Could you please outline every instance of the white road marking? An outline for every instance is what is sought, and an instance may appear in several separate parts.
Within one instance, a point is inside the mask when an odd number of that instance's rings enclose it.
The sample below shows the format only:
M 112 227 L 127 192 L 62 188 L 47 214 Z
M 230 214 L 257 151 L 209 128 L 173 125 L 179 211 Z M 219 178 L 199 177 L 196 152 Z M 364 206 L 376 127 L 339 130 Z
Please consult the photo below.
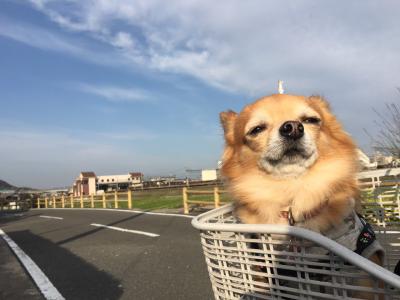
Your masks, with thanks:
M 383 234 L 381 233 L 386 234 L 384 233 L 389 234 L 399 234 L 400 232 L 400 231 L 388 231 L 380 230 L 376 230 L 375 232 L 379 233 Z
M 170 216 L 188 218 L 192 219 L 195 216 L 180 214 L 168 213 L 148 212 L 136 210 L 113 209 L 99 208 L 49 208 L 47 210 L 87 210 L 108 211 L 115 211 L 129 213 L 143 214 L 150 215 Z M 45 210 L 47 209 L 45 208 L 33 208 L 30 210 Z
M 132 233 L 139 234 L 152 237 L 157 237 L 160 235 L 152 233 L 148 232 L 140 231 L 136 230 L 132 230 L 118 227 L 110 226 L 101 224 L 93 223 L 92 222 L 91 226 L 101 227 L 110 229 L 124 232 L 128 232 Z
M 6 241 L 8 245 L 18 258 L 32 278 L 40 290 L 44 297 L 48 300 L 63 300 L 65 299 L 54 286 L 47 277 L 29 256 L 20 248 L 18 246 L 4 231 L 0 229 L 0 236 Z
M 188 218 L 194 218 L 194 216 L 180 214 L 164 213 L 151 212 L 147 212 L 132 210 L 132 212 L 140 214 L 156 215 L 167 216 L 174 216 Z M 123 210 L 117 210 L 120 211 L 125 211 Z M 111 210 L 113 210 L 112 208 Z
M 62 220 L 64 218 L 60 217 L 50 216 L 43 215 L 38 216 L 42 218 L 58 219 Z

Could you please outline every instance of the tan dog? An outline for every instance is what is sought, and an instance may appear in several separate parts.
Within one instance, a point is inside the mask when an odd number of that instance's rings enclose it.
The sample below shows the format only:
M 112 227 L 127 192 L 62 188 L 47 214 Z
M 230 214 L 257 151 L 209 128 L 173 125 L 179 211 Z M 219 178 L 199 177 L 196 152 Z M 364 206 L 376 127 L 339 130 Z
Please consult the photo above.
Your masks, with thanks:
M 347 216 L 355 207 L 354 200 L 358 193 L 356 175 L 358 169 L 356 148 L 350 137 L 343 130 L 336 118 L 331 114 L 328 104 L 319 97 L 309 97 L 282 95 L 274 95 L 261 99 L 245 107 L 239 115 L 231 111 L 221 113 L 220 117 L 224 129 L 226 145 L 223 157 L 222 173 L 228 180 L 231 192 L 237 201 L 237 214 L 244 223 L 288 223 L 286 216 L 282 213 L 290 208 L 295 221 L 304 221 L 302 226 L 318 232 L 323 232 Z
M 341 225 L 349 215 L 353 215 L 357 205 L 358 191 L 356 176 L 358 169 L 358 159 L 355 144 L 331 112 L 328 103 L 320 97 L 315 96 L 309 97 L 286 95 L 274 95 L 260 99 L 247 106 L 238 114 L 232 111 L 222 112 L 220 118 L 224 130 L 225 144 L 221 173 L 227 179 L 230 191 L 236 201 L 235 206 L 235 213 L 243 223 L 266 224 L 290 224 L 306 228 L 323 234 Z M 367 256 L 376 263 L 380 262 L 375 250 Z

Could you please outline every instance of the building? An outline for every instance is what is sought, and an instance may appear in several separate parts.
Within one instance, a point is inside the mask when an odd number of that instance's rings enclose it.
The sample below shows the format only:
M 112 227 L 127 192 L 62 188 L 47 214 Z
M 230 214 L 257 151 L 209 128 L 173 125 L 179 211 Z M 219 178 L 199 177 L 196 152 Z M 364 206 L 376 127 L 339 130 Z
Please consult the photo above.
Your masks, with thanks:
M 133 187 L 139 187 L 143 185 L 143 174 L 139 172 L 132 172 L 127 174 L 119 175 L 102 175 L 98 176 L 93 172 L 81 172 L 73 184 L 72 190 L 74 196 L 78 196 L 93 195 L 104 192 L 108 191 L 117 190 L 126 190 Z
M 152 177 L 145 182 L 145 187 L 155 187 L 179 185 L 181 182 L 182 184 L 182 180 L 177 180 L 176 176 L 172 175 L 170 176 L 162 176 Z
M 216 169 L 209 169 L 207 170 L 201 170 L 201 181 L 208 181 L 217 180 L 218 176 L 217 175 L 218 173 Z
M 79 176 L 76 179 L 73 185 L 73 195 L 75 196 L 88 195 L 96 194 L 96 176 L 94 172 L 81 172 Z
M 370 158 L 360 149 L 357 149 L 358 158 L 359 164 L 362 170 L 365 169 L 376 169 L 378 164 L 376 163 L 378 162 L 371 162 Z
M 102 191 L 121 190 L 126 190 L 133 187 L 141 187 L 143 184 L 143 174 L 138 172 L 131 172 L 131 173 L 120 175 L 102 175 L 97 177 L 97 191 L 102 190 Z
M 393 156 L 388 156 L 378 151 L 377 150 L 374 154 L 373 159 L 377 164 L 378 168 L 385 168 L 390 167 L 392 166 L 392 162 L 396 160 L 395 159 Z

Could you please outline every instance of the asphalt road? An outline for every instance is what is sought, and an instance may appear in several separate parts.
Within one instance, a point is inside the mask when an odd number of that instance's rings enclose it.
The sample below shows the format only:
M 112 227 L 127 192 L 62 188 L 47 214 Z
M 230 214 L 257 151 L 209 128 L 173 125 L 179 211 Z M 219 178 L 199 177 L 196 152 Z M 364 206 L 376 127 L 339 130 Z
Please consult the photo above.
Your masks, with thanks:
M 150 215 L 127 212 L 92 210 L 82 210 L 42 209 L 31 211 L 16 217 L 0 218 L 0 228 L 8 234 L 33 260 L 47 276 L 60 293 L 67 299 L 213 299 L 211 288 L 204 259 L 201 248 L 199 234 L 190 224 L 191 219 L 175 216 Z M 93 223 L 158 234 L 160 236 L 152 237 L 130 232 L 124 232 L 89 225 Z M 17 291 L 12 293 L 13 286 L 10 282 L 8 299 L 19 298 Z M 64 219 L 43 218 L 43 216 L 59 217 Z M 10 278 L 1 278 L 2 282 Z M 23 299 L 38 299 L 27 297 Z

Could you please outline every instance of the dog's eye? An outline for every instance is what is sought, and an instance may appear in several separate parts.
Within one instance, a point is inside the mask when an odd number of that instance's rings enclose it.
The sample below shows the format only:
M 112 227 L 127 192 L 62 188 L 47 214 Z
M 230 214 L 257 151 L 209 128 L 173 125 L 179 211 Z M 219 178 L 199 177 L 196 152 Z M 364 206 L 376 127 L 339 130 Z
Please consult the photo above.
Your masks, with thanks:
M 247 134 L 251 136 L 255 136 L 258 135 L 258 134 L 266 129 L 266 125 L 265 124 L 261 124 L 261 125 L 256 126 L 251 129 Z
M 321 120 L 319 118 L 315 117 L 307 117 L 303 119 L 303 123 L 310 124 L 319 124 Z

